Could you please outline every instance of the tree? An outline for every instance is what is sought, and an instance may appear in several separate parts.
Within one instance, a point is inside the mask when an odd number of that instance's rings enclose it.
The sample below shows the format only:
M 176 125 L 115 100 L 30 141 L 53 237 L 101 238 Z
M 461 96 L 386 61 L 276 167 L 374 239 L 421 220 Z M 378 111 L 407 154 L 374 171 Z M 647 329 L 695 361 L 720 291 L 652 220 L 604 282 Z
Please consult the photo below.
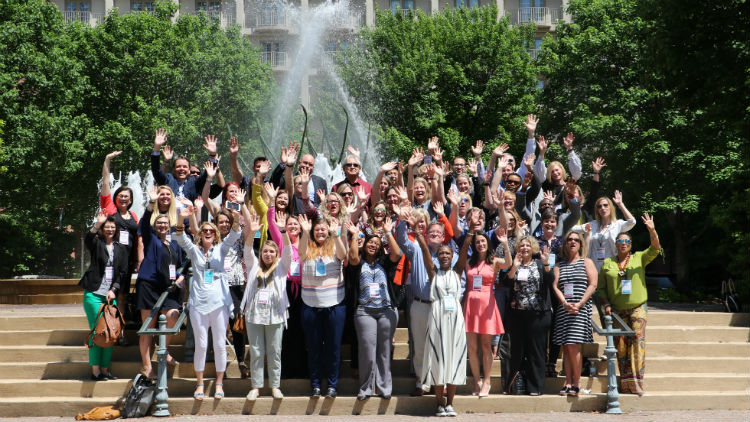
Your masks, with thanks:
M 350 93 L 358 102 L 358 107 L 367 120 L 382 127 L 384 132 L 383 153 L 386 158 L 408 156 L 414 146 L 422 144 L 431 136 L 438 135 L 448 158 L 469 152 L 469 146 L 477 139 L 490 140 L 496 138 L 519 140 L 524 138 L 523 117 L 533 111 L 537 70 L 526 49 L 533 38 L 533 26 L 511 27 L 506 17 L 498 21 L 498 10 L 493 7 L 448 9 L 429 17 L 419 10 L 416 16 L 404 16 L 387 11 L 378 11 L 376 27 L 362 30 L 360 43 L 349 49 L 342 62 L 341 72 Z M 516 152 L 521 153 L 524 144 L 520 143 Z
M 666 70 L 676 62 L 667 58 L 663 64 L 655 56 L 659 28 L 667 24 L 662 15 L 646 15 L 637 0 L 573 0 L 569 12 L 574 23 L 557 25 L 557 40 L 549 38 L 544 43 L 539 61 L 547 82 L 540 101 L 545 111 L 545 129 L 553 133 L 573 131 L 586 159 L 603 154 L 609 164 L 605 183 L 610 188 L 624 189 L 627 202 L 635 210 L 660 213 L 670 229 L 661 231 L 672 238 L 664 242 L 670 250 L 670 257 L 674 262 L 679 287 L 686 290 L 692 289 L 691 278 L 699 280 L 700 275 L 691 270 L 702 267 L 709 268 L 717 257 L 710 248 L 696 247 L 711 241 L 705 234 L 713 229 L 709 206 L 727 204 L 736 188 L 735 182 L 747 187 L 747 133 L 736 129 L 747 125 L 747 114 L 724 115 L 709 101 L 692 101 L 685 88 L 694 72 L 685 72 L 680 76 Z M 711 63 L 698 58 L 710 45 L 688 45 L 703 72 L 712 69 Z M 661 45 L 659 53 L 673 57 L 684 53 L 684 45 Z M 728 68 L 720 70 L 732 74 L 724 83 L 736 81 L 737 64 L 725 59 Z M 743 50 L 747 55 L 747 37 L 737 30 L 730 38 L 745 46 Z M 708 90 L 720 83 L 715 82 L 703 88 L 701 97 L 710 98 Z M 697 19 L 714 19 L 703 15 L 719 8 L 706 7 Z M 682 14 L 680 7 L 668 8 L 670 14 Z M 721 273 L 714 272 L 713 277 L 723 277 Z
M 65 25 L 55 4 L 36 0 L 9 0 L 0 4 L 0 69 L 0 80 L 5 88 L 0 99 L 0 119 L 5 120 L 4 136 L 7 158 L 1 163 L 9 168 L 0 180 L 0 233 L 15 241 L 6 246 L 9 258 L 0 263 L 0 275 L 5 276 L 32 271 L 73 274 L 73 266 L 59 267 L 61 259 L 51 258 L 57 250 L 61 256 L 68 255 L 76 243 L 70 229 L 81 230 L 87 225 L 98 203 L 96 189 L 104 156 L 114 150 L 124 150 L 115 163 L 116 170 L 146 170 L 155 128 L 163 127 L 169 130 L 169 143 L 177 153 L 195 160 L 206 156 L 201 147 L 203 135 L 214 134 L 225 142 L 231 132 L 245 142 L 254 128 L 254 115 L 268 99 L 273 83 L 270 67 L 261 63 L 258 50 L 234 27 L 225 31 L 207 16 L 181 16 L 175 24 L 170 20 L 177 6 L 170 2 L 158 2 L 154 15 L 141 13 L 120 16 L 114 10 L 102 24 L 93 28 L 79 23 Z M 62 233 L 67 235 L 68 243 L 50 242 Z M 221 153 L 228 158 L 227 143 L 223 142 Z

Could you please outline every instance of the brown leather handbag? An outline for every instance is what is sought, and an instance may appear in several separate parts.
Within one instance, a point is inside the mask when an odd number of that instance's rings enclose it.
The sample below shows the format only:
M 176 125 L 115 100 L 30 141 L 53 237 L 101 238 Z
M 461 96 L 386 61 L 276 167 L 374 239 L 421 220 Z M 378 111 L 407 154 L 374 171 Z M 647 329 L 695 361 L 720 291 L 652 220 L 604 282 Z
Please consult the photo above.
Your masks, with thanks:
M 95 345 L 104 348 L 108 348 L 113 346 L 121 335 L 125 325 L 124 320 L 118 308 L 114 305 L 108 303 L 101 306 L 97 315 L 95 326 L 89 334 L 86 341 L 86 345 L 90 348 Z

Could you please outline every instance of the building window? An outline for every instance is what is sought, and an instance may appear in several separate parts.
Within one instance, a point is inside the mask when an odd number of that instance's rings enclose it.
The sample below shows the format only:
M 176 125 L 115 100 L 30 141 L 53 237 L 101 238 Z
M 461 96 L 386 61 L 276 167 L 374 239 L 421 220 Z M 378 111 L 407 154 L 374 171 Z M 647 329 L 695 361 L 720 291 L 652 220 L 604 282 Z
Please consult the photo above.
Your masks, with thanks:
M 546 10 L 545 0 L 520 0 L 519 22 L 542 22 L 546 21 L 547 9 Z
M 87 1 L 70 1 L 65 3 L 65 11 L 64 16 L 66 21 L 70 22 L 74 21 L 87 22 L 89 21 L 90 13 L 90 3 Z
M 469 8 L 477 8 L 479 5 L 479 0 L 456 0 L 456 8 L 467 7 L 467 4 Z
M 396 14 L 401 13 L 405 16 L 408 16 L 409 12 L 415 10 L 414 0 L 403 0 L 403 2 L 400 0 L 391 0 L 390 4 L 393 13 Z
M 133 1 L 135 2 L 131 2 L 131 11 L 136 12 L 153 12 L 154 10 L 154 2 L 150 1 Z
M 264 42 L 261 44 L 262 56 L 262 61 L 267 62 L 273 67 L 286 66 L 286 42 Z

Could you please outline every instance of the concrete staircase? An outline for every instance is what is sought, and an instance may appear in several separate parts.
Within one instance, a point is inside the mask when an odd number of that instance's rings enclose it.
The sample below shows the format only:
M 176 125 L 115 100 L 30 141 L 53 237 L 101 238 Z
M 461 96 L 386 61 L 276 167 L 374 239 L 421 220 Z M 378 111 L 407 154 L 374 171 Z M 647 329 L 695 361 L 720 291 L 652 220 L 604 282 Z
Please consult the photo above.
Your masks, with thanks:
M 0 305 L 0 417 L 39 416 L 72 416 L 96 406 L 111 405 L 121 401 L 140 366 L 137 346 L 115 347 L 112 370 L 121 380 L 101 382 L 88 381 L 87 350 L 82 344 L 88 330 L 81 305 Z M 620 401 L 623 411 L 694 409 L 750 409 L 750 314 L 660 310 L 657 305 L 651 307 L 647 332 L 646 396 L 622 395 Z M 282 380 L 283 400 L 273 400 L 268 389 L 261 390 L 262 395 L 255 403 L 245 400 L 251 381 L 240 379 L 236 363 L 230 362 L 224 386 L 227 397 L 219 401 L 212 400 L 214 368 L 212 362 L 206 365 L 206 401 L 198 402 L 191 399 L 195 384 L 193 364 L 183 363 L 169 369 L 169 408 L 175 414 L 387 414 L 400 413 L 429 415 L 434 411 L 434 396 L 408 397 L 413 387 L 413 378 L 408 376 L 407 328 L 398 328 L 393 362 L 394 396 L 390 401 L 373 398 L 363 402 L 356 401 L 357 382 L 349 369 L 349 346 L 343 346 L 343 365 L 338 398 L 309 399 L 309 381 L 305 379 Z M 575 398 L 556 396 L 565 378 L 547 378 L 545 395 L 540 397 L 500 395 L 499 360 L 493 366 L 493 386 L 490 397 L 481 399 L 471 396 L 468 386 L 459 387 L 454 407 L 461 413 L 580 411 L 600 411 L 606 408 L 606 363 L 602 360 L 605 338 L 594 336 L 599 343 L 584 347 L 584 355 L 596 361 L 599 377 L 582 378 L 582 387 L 592 393 Z M 184 330 L 174 340 L 170 352 L 180 361 L 184 355 Z M 129 339 L 134 345 L 137 340 L 134 332 L 128 332 Z

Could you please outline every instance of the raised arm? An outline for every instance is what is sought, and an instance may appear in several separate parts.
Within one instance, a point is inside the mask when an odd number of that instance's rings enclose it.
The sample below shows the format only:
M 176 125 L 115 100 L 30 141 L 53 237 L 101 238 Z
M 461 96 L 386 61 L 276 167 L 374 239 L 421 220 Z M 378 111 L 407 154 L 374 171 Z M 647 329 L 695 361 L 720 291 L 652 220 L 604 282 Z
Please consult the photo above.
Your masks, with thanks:
M 563 140 L 564 145 L 568 153 L 569 159 L 568 166 L 571 176 L 576 180 L 580 180 L 582 173 L 582 166 L 580 158 L 578 157 L 573 148 L 573 142 L 575 138 L 573 133 L 569 132 Z
M 110 166 L 111 160 L 122 153 L 122 151 L 114 151 L 106 156 L 103 164 L 102 171 L 102 185 L 100 193 L 101 196 L 111 196 L 110 179 Z
M 394 223 L 391 217 L 386 217 L 384 224 L 384 230 L 386 234 L 386 238 L 390 252 L 389 255 L 391 261 L 395 263 L 399 261 L 403 253 L 400 247 L 396 241 L 393 233 Z
M 424 154 L 421 148 L 415 148 L 408 162 L 408 167 L 407 188 L 408 198 L 410 203 L 413 203 L 413 188 L 415 168 L 419 166 L 423 162 Z
M 381 166 L 379 171 L 372 185 L 371 199 L 371 203 L 374 204 L 378 202 L 381 198 L 380 191 L 380 184 L 383 178 L 385 173 L 395 168 L 396 166 L 396 162 L 386 162 Z
M 230 164 L 232 176 L 232 180 L 239 184 L 243 177 L 243 173 L 239 167 L 238 160 L 238 154 L 240 149 L 240 145 L 237 138 L 237 137 L 232 136 L 229 141 Z
M 160 152 L 162 147 L 167 141 L 167 133 L 165 129 L 156 130 L 153 147 L 153 151 L 151 155 L 151 168 L 154 179 L 156 185 L 162 185 L 167 184 L 167 174 L 162 169 L 160 163 Z
M 630 230 L 635 224 L 635 219 L 633 215 L 629 211 L 626 207 L 624 203 L 622 198 L 622 194 L 619 190 L 615 190 L 614 195 L 612 199 L 615 204 L 616 204 L 623 214 L 625 218 L 628 222 L 632 222 L 632 224 L 627 223 L 623 226 L 622 231 Z
M 348 259 L 349 265 L 355 266 L 359 264 L 360 260 L 359 251 L 359 244 L 358 240 L 359 230 L 358 226 L 349 221 L 345 222 L 345 227 L 348 232 L 350 236 L 350 245 L 348 255 Z
M 649 233 L 650 239 L 650 245 L 653 249 L 657 249 L 657 250 L 661 249 L 659 237 L 655 229 L 654 221 L 652 216 L 646 213 L 642 216 L 642 220 L 647 229 Z
M 498 257 L 493 257 L 493 269 L 496 273 L 500 270 L 510 268 L 513 261 L 512 254 L 510 253 L 510 249 L 506 232 L 506 229 L 502 227 L 498 227 L 495 231 L 495 234 L 500 242 L 503 246 L 505 252 L 502 260 Z
M 301 234 L 298 246 L 298 254 L 301 262 L 306 261 L 308 244 L 310 237 L 310 232 L 312 224 L 308 219 L 306 215 L 302 214 L 298 216 L 301 230 Z
M 342 261 L 346 260 L 347 249 L 343 239 L 345 233 L 339 234 L 340 227 L 338 223 L 334 218 L 329 223 L 329 236 L 333 237 L 335 244 L 335 254 L 336 258 Z
M 546 178 L 546 165 L 544 160 L 544 156 L 549 143 L 543 136 L 539 136 L 537 142 L 539 153 L 536 161 L 534 167 L 535 173 L 535 177 L 538 183 L 543 184 Z
M 536 147 L 535 140 L 535 132 L 539 119 L 534 114 L 528 114 L 525 122 L 523 123 L 527 130 L 527 138 L 524 156 L 521 161 L 525 162 L 529 156 L 534 155 Z M 529 167 L 521 165 L 518 171 L 521 178 L 523 179 L 527 172 Z
M 453 268 L 453 269 L 457 274 L 462 275 L 466 266 L 468 258 L 468 252 L 470 244 L 473 240 L 475 234 L 473 224 L 470 223 L 469 231 L 465 238 L 459 254 L 459 258 Z

